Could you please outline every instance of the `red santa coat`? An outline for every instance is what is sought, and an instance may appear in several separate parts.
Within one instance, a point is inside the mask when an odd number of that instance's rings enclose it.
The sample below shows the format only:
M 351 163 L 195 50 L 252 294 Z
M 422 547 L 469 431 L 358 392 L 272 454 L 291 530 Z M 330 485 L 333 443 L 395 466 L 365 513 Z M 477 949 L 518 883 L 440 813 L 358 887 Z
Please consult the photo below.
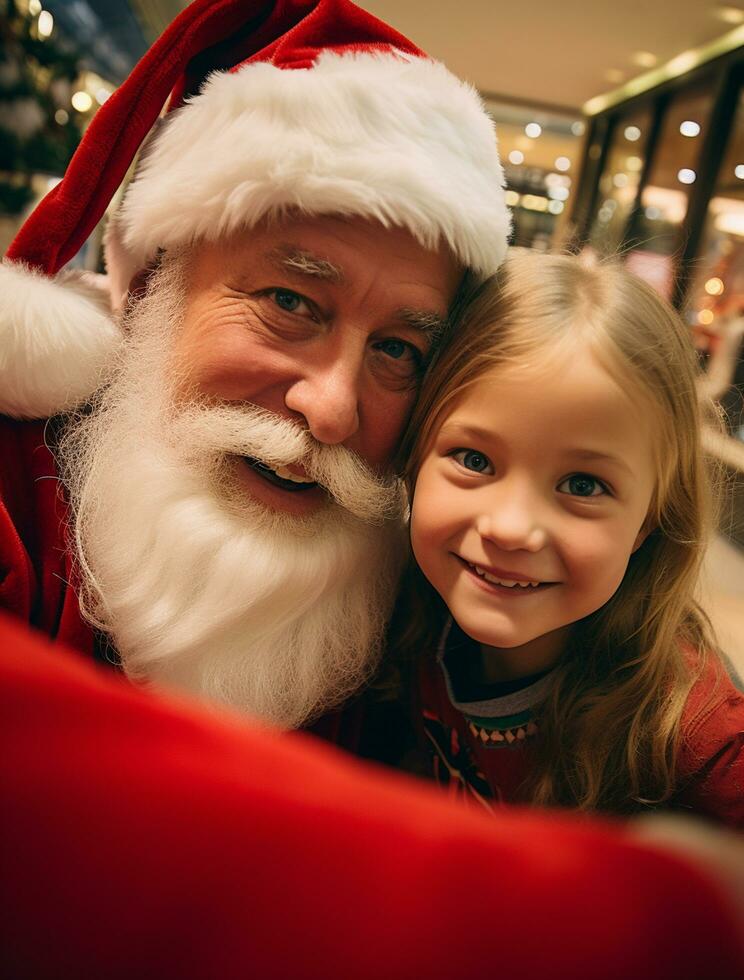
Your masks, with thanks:
M 0 607 L 83 653 L 93 654 L 94 634 L 81 618 L 76 593 L 70 585 L 72 578 L 71 558 L 65 543 L 65 529 L 68 511 L 59 482 L 55 460 L 47 444 L 49 421 L 23 422 L 0 416 Z
M 0 779 L 2 783 L 0 955 L 6 977 L 21 978 L 208 978 L 396 978 L 476 976 L 680 980 L 742 976 L 744 963 L 739 917 L 718 885 L 696 866 L 637 842 L 621 828 L 547 813 L 509 810 L 492 817 L 454 804 L 432 789 L 363 765 L 304 735 L 266 732 L 226 712 L 222 716 L 136 689 L 0 615 Z

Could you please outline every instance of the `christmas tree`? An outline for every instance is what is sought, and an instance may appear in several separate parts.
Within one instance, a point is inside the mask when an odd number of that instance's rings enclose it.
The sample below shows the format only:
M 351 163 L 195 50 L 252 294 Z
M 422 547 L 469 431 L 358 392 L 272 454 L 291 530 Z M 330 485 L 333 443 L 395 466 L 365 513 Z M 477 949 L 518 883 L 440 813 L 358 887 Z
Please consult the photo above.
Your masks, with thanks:
M 82 137 L 83 119 L 71 109 L 70 101 L 74 83 L 79 73 L 79 52 L 54 31 L 51 15 L 42 9 L 39 1 L 0 0 L 2 11 L 0 18 L 0 216 L 20 216 L 35 194 L 32 184 L 33 175 L 61 176 Z

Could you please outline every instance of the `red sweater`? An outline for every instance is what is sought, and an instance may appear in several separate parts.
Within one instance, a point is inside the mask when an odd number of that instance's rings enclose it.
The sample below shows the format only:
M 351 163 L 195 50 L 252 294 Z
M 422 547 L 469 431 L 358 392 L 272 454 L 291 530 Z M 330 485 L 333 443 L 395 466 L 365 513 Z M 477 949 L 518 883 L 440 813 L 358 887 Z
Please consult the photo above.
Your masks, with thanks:
M 492 801 L 511 802 L 519 801 L 519 790 L 530 770 L 532 747 L 540 737 L 538 704 L 550 679 L 547 675 L 515 692 L 489 699 L 458 701 L 457 684 L 445 665 L 453 659 L 443 657 L 446 632 L 436 656 L 422 657 L 419 673 L 418 727 L 424 768 L 453 794 L 471 796 L 490 809 Z M 736 689 L 717 661 L 712 663 L 690 692 L 683 716 L 678 764 L 679 789 L 666 806 L 699 814 L 744 830 L 744 695 Z M 421 757 L 410 762 L 421 770 Z

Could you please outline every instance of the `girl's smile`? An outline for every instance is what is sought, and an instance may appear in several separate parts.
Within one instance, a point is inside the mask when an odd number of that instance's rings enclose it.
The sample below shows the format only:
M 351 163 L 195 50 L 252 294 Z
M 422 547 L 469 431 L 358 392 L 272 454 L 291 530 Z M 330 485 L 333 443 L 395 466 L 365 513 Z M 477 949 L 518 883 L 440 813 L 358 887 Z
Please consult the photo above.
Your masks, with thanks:
M 512 596 L 524 596 L 530 594 L 535 594 L 541 589 L 557 584 L 553 582 L 544 582 L 525 576 L 520 573 L 487 568 L 470 562 L 458 555 L 454 555 L 465 564 L 470 572 L 475 575 L 476 581 L 479 586 L 491 591 L 495 594 L 504 594 Z
M 646 519 L 656 480 L 654 442 L 643 406 L 634 402 L 591 352 L 581 348 L 559 362 L 545 358 L 528 368 L 496 367 L 469 386 L 438 425 L 417 476 L 412 507 L 411 536 L 414 553 L 423 572 L 442 597 L 461 628 L 495 656 L 526 674 L 545 668 L 558 658 L 566 641 L 566 628 L 606 604 L 621 583 L 631 555 L 647 536 Z M 544 643 L 549 633 L 557 637 L 554 645 Z

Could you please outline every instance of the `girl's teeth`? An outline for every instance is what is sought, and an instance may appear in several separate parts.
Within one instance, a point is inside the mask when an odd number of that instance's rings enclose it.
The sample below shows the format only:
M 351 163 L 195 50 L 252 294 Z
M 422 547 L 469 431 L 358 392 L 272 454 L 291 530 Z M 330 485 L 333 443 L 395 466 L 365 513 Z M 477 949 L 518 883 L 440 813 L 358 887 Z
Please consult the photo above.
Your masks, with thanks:
M 478 565 L 473 566 L 478 575 L 493 584 L 496 584 L 510 588 L 517 586 L 523 588 L 536 587 L 540 584 L 539 581 L 526 581 L 506 580 L 500 579 L 488 573 Z

